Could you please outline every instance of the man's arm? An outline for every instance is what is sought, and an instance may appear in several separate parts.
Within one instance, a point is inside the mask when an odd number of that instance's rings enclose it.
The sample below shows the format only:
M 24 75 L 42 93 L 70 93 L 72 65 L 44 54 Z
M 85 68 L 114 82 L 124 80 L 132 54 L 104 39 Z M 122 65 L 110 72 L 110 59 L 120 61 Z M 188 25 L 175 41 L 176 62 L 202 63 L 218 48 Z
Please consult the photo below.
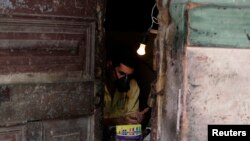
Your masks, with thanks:
M 149 108 L 145 108 L 143 111 L 134 113 L 134 114 L 129 115 L 121 117 L 115 118 L 105 118 L 104 120 L 104 124 L 110 126 L 120 125 L 129 124 L 137 124 L 141 123 L 144 117 L 145 113 L 149 111 L 151 109 Z
M 125 117 L 111 118 L 105 118 L 104 120 L 104 124 L 110 126 L 120 125 L 131 124 L 136 124 L 140 123 L 136 117 L 134 116 L 123 116 Z

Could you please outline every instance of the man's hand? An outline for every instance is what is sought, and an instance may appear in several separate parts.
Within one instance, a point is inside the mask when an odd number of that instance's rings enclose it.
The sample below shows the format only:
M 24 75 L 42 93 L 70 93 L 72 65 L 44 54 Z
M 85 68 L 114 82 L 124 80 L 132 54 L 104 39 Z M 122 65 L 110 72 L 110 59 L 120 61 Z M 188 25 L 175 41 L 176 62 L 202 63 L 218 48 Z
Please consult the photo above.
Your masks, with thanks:
M 144 118 L 145 113 L 146 113 L 150 110 L 149 106 L 148 108 L 146 108 L 142 111 L 141 112 L 137 112 L 130 114 L 127 115 L 127 116 L 116 118 L 109 118 L 105 119 L 105 125 L 109 125 L 109 126 L 113 125 L 126 124 L 137 124 L 141 123 Z
M 128 116 L 127 115 L 125 119 L 127 123 L 134 124 L 136 124 L 141 123 L 144 118 L 145 113 L 146 113 L 151 109 L 148 107 L 146 108 L 142 111 L 141 112 L 137 112 L 134 114 Z

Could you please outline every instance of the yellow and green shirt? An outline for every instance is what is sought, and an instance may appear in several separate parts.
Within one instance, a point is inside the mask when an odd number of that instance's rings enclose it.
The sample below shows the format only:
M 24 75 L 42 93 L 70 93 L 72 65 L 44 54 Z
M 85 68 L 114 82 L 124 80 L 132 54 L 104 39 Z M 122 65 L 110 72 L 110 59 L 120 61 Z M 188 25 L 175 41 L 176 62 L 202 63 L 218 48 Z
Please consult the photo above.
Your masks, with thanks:
M 104 104 L 105 102 L 104 113 L 104 118 L 115 118 L 124 116 L 132 114 L 139 111 L 139 95 L 140 91 L 139 87 L 137 83 L 133 78 L 130 82 L 130 88 L 128 92 L 126 92 L 122 93 L 117 90 L 115 91 L 113 99 L 112 99 L 110 94 L 108 91 L 106 85 L 105 87 Z

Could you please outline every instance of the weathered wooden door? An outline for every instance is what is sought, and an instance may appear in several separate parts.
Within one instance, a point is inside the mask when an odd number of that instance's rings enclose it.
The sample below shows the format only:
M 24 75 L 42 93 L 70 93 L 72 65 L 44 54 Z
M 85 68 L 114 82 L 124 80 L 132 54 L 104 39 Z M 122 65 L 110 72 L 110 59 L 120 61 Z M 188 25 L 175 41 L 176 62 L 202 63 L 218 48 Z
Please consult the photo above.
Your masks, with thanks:
M 95 67 L 96 33 L 96 14 L 97 0 L 1 0 L 0 3 L 0 141 L 7 141 L 94 141 L 94 132 L 95 116 L 94 112 L 95 76 L 94 71 Z

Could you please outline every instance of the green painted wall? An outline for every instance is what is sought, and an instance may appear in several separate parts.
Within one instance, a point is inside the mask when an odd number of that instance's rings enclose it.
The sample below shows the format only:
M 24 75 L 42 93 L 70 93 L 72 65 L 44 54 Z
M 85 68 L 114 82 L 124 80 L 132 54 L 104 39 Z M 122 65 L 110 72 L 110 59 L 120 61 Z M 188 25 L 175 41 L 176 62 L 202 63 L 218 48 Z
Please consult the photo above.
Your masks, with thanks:
M 186 3 L 191 2 L 205 4 L 221 5 L 226 6 L 238 6 L 249 7 L 250 5 L 250 0 L 172 0 L 172 3 Z M 162 0 L 164 1 L 166 0 Z
M 207 4 L 213 4 L 217 5 L 230 6 L 228 5 L 237 6 L 245 6 L 243 7 L 248 6 L 250 6 L 250 0 L 187 0 L 190 2 L 200 3 Z
M 176 24 L 178 28 L 177 31 L 177 35 L 178 39 L 187 40 L 190 46 L 228 47 L 239 48 L 250 48 L 250 0 L 195 0 L 176 0 L 172 1 L 170 9 L 173 20 Z M 190 9 L 186 9 L 187 2 L 194 2 L 204 4 L 203 6 L 198 7 Z M 182 47 L 178 40 L 175 45 L 175 47 Z M 184 14 L 188 11 L 188 17 Z M 187 23 L 187 17 L 189 20 Z M 186 36 L 188 32 L 189 36 Z
M 205 7 L 201 7 L 195 8 L 189 11 L 189 21 L 188 28 L 189 34 L 188 39 L 191 46 L 213 46 L 217 47 L 217 46 L 221 47 L 250 48 L 250 9 L 246 8 L 238 8 L 224 7 L 209 6 Z

